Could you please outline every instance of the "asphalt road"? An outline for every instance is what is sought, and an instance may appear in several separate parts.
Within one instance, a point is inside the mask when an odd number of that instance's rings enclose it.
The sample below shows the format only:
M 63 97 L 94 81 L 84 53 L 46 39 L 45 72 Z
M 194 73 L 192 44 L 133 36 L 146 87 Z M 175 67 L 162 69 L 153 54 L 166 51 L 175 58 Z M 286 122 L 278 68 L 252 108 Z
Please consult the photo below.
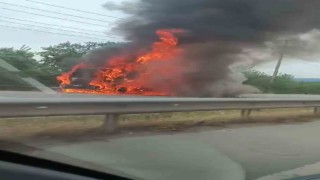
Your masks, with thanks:
M 57 146 L 49 147 L 45 150 L 84 161 L 91 162 L 102 165 L 113 165 L 118 161 L 116 157 L 122 157 L 125 148 L 126 150 L 124 157 L 136 157 L 135 161 L 149 155 L 154 155 L 161 151 L 162 157 L 167 157 L 163 160 L 183 166 L 191 161 L 201 166 L 194 166 L 198 170 L 204 167 L 208 170 L 205 155 L 209 160 L 208 151 L 213 153 L 212 158 L 216 158 L 215 150 L 219 151 L 241 166 L 246 174 L 247 179 L 252 179 L 300 167 L 308 164 L 312 164 L 320 161 L 320 121 L 313 122 L 292 124 L 264 125 L 253 125 L 246 127 L 233 126 L 228 128 L 208 130 L 196 132 L 178 133 L 167 135 L 147 135 L 135 137 L 125 137 L 110 139 L 100 137 L 99 140 L 88 138 L 87 142 L 72 142 Z M 170 161 L 172 157 L 168 147 L 172 150 L 177 148 L 179 152 L 184 153 L 193 158 L 186 161 Z M 185 148 L 173 142 L 188 142 L 189 146 Z M 191 170 L 193 166 L 187 166 L 187 172 Z M 107 158 L 109 153 L 113 154 L 111 159 Z M 138 157 L 136 152 L 143 152 Z M 219 161 L 213 164 L 220 165 Z M 126 158 L 119 160 L 125 162 Z M 150 162 L 152 165 L 158 161 Z M 237 170 L 232 164 L 233 168 Z M 167 143 L 168 145 L 162 146 Z

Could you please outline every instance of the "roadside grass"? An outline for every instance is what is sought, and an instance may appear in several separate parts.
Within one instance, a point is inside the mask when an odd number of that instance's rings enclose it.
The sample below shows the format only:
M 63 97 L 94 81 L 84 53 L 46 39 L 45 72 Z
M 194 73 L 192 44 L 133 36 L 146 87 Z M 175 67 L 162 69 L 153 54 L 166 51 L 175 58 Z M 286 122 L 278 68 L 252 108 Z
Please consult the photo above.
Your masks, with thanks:
M 271 123 L 276 122 L 290 121 L 290 122 L 311 120 L 320 115 L 313 115 L 313 108 L 293 108 L 291 109 L 271 109 L 253 110 L 250 117 L 242 117 L 239 110 L 212 111 L 200 112 L 187 112 L 165 113 L 135 114 L 121 115 L 119 118 L 119 129 L 128 130 L 155 130 L 159 131 L 164 130 L 181 130 L 187 127 L 202 126 L 213 126 L 234 123 L 252 123 L 267 122 Z M 43 117 L 11 118 L 0 118 L 0 139 L 17 139 L 26 138 L 39 135 L 44 136 L 52 136 L 56 135 L 63 136 L 82 134 L 89 132 L 93 132 L 98 130 L 102 130 L 102 126 L 104 122 L 104 116 L 99 115 L 95 116 L 75 116 Z
M 156 128 L 167 127 L 176 127 L 180 125 L 184 126 L 185 125 L 202 125 L 200 124 L 209 125 L 218 125 L 224 123 L 235 123 L 272 122 L 276 122 L 284 120 L 288 120 L 292 119 L 297 120 L 296 118 L 309 117 L 311 118 L 317 116 L 313 114 L 313 108 L 293 108 L 291 109 L 273 109 L 257 110 L 253 110 L 250 117 L 242 117 L 239 110 L 210 111 L 202 112 L 188 112 L 166 113 L 157 113 L 141 115 L 125 115 L 121 118 L 120 123 L 120 127 L 125 128 L 137 128 L 152 127 Z

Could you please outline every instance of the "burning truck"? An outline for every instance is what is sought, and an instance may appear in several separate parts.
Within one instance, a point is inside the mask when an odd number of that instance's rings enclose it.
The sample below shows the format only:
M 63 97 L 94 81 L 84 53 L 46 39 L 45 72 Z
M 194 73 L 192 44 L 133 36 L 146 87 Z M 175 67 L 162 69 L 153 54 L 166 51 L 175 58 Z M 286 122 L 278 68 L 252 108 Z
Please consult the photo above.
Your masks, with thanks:
M 128 89 L 127 85 L 126 87 L 121 85 L 126 81 L 134 81 L 134 77 L 135 78 L 137 73 L 129 73 L 125 75 L 127 76 L 120 76 L 115 78 L 111 80 L 106 78 L 103 80 L 106 85 L 107 83 L 108 88 L 107 92 L 105 86 L 99 86 L 91 85 L 91 80 L 94 78 L 97 71 L 102 72 L 107 74 L 111 72 L 113 70 L 111 69 L 93 69 L 87 68 L 89 69 L 80 69 L 76 70 L 73 74 L 70 75 L 70 84 L 60 86 L 63 92 L 75 93 L 106 94 L 134 94 L 145 95 L 143 94 L 150 95 L 168 95 L 164 93 L 155 93 L 155 90 L 152 89 L 147 87 L 139 87 Z
M 159 87 L 157 79 L 165 80 L 165 74 L 170 74 L 170 68 L 165 68 L 160 65 L 167 64 L 171 61 L 177 58 L 182 51 L 177 47 L 178 41 L 175 34 L 184 32 L 182 30 L 174 29 L 169 30 L 159 30 L 155 32 L 159 37 L 159 41 L 154 42 L 150 50 L 136 55 L 133 59 L 126 55 L 119 55 L 106 59 L 102 66 L 97 67 L 89 62 L 84 62 L 76 65 L 68 72 L 63 73 L 56 78 L 60 83 L 61 92 L 74 93 L 107 94 L 113 95 L 120 94 L 156 95 L 161 96 L 168 96 L 172 95 L 171 85 L 179 80 L 179 78 L 174 78 L 173 82 L 169 83 L 167 80 L 166 86 Z M 168 80 L 173 79 L 168 77 Z

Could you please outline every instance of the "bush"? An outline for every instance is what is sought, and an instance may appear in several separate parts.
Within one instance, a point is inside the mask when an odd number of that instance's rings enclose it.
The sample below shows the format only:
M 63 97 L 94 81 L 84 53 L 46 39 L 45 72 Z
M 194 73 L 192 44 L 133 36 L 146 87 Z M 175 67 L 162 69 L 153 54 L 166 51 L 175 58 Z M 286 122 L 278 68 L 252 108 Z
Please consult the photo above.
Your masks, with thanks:
M 272 76 L 270 76 L 264 73 L 258 71 L 252 70 L 244 73 L 247 79 L 244 83 L 244 84 L 251 85 L 266 93 L 285 94 L 320 94 L 320 83 L 316 82 L 299 82 L 295 81 L 293 76 L 291 75 L 285 74 L 281 74 L 276 77 L 275 81 L 271 84 L 271 82 Z

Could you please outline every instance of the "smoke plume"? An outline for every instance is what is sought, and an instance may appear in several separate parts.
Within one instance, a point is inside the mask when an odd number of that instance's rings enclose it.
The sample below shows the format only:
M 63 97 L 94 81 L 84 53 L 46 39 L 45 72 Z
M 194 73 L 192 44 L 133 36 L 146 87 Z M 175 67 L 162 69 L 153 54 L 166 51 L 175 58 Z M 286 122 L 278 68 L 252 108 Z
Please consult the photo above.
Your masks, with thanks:
M 320 5 L 320 0 L 141 0 L 134 3 L 123 3 L 119 4 L 107 3 L 103 6 L 110 10 L 118 10 L 130 15 L 130 18 L 120 23 L 114 30 L 123 34 L 133 47 L 146 47 L 158 38 L 154 33 L 157 29 L 182 29 L 186 32 L 179 35 L 179 46 L 184 49 L 182 68 L 183 76 L 187 82 L 174 88 L 180 95 L 195 96 L 227 96 L 249 90 L 251 88 L 245 87 L 234 77 L 239 77 L 232 70 L 231 66 L 240 62 L 245 62 L 258 63 L 265 60 L 270 60 L 268 56 L 263 55 L 268 47 L 268 43 L 281 37 L 292 36 L 296 37 L 303 33 L 311 32 L 319 38 L 320 34 L 311 31 L 320 27 L 320 12 L 318 8 Z M 299 40 L 304 44 L 307 40 L 304 39 L 299 36 Z M 297 49 L 291 51 L 297 53 Z M 159 83 L 165 83 L 160 80 Z M 291 56 L 295 56 L 293 52 Z

